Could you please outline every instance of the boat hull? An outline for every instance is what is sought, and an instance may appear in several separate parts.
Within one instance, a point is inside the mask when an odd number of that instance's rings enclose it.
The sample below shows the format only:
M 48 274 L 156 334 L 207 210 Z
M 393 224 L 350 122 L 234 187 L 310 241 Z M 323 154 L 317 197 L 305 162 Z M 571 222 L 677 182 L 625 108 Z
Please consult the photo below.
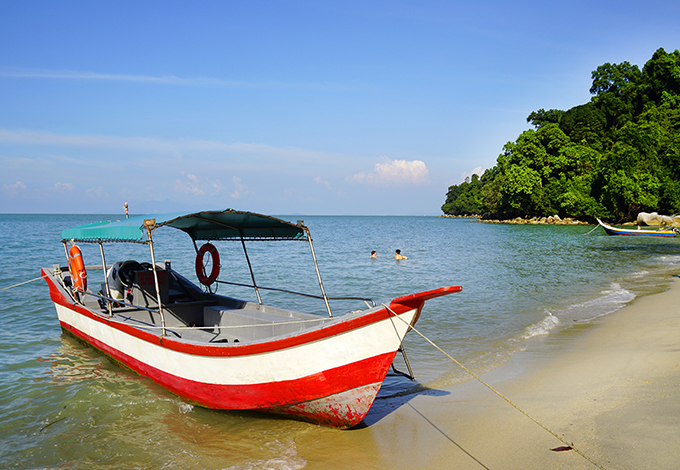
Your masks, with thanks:
M 625 229 L 612 227 L 597 220 L 608 235 L 628 236 L 643 237 L 654 237 L 671 238 L 676 236 L 676 232 L 669 230 L 655 230 L 633 229 Z
M 424 299 L 404 297 L 403 303 L 392 303 L 389 309 L 379 309 L 364 317 L 358 316 L 300 335 L 266 343 L 207 347 L 187 344 L 167 336 L 151 335 L 112 321 L 77 304 L 68 304 L 63 298 L 55 300 L 55 304 L 62 329 L 102 352 L 126 367 L 153 380 L 171 392 L 191 403 L 210 408 L 233 410 L 257 410 L 289 415 L 295 418 L 341 428 L 350 428 L 361 422 L 371 406 L 405 334 L 418 318 Z
M 375 307 L 334 317 L 324 290 L 309 230 L 302 221 L 294 223 L 257 213 L 229 210 L 145 215 L 118 221 L 97 222 L 61 231 L 61 240 L 65 247 L 79 243 L 99 243 L 105 280 L 98 295 L 78 285 L 74 263 L 69 257 L 67 269 L 57 265 L 42 269 L 63 330 L 111 357 L 116 362 L 151 379 L 189 402 L 210 408 L 233 410 L 262 410 L 347 429 L 359 423 L 369 410 L 405 335 L 418 320 L 425 300 L 461 291 L 461 286 L 450 286 L 396 298 L 387 306 Z M 294 311 L 284 306 L 262 305 L 245 241 L 308 241 L 322 296 L 329 317 Z M 152 234 L 162 227 L 172 228 L 188 235 L 198 253 L 196 276 L 205 287 L 216 281 L 220 264 L 213 244 L 198 248 L 197 242 L 241 241 L 258 300 L 256 304 L 206 291 L 172 269 L 167 260 L 164 266 L 156 263 Z M 132 260 L 108 268 L 104 258 L 103 243 L 120 243 L 148 244 L 152 262 L 147 266 Z M 202 255 L 207 247 L 213 255 L 213 268 L 209 277 L 203 272 Z M 369 300 L 355 297 L 346 300 Z

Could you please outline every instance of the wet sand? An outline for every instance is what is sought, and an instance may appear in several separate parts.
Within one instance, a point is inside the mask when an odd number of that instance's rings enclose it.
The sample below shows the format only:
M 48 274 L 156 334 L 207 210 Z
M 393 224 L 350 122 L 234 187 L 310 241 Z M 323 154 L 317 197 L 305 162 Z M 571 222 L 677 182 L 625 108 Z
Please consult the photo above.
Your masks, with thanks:
M 348 431 L 318 429 L 298 435 L 295 440 L 297 455 L 307 462 L 306 468 L 368 468 L 381 469 L 444 468 L 467 469 L 680 469 L 680 280 L 676 280 L 667 292 L 637 299 L 623 309 L 586 325 L 579 325 L 535 339 L 526 350 L 515 355 L 505 366 L 482 376 L 484 380 L 535 419 L 586 455 L 590 461 L 573 450 L 551 451 L 566 445 L 476 380 L 398 400 L 377 400 L 367 418 L 365 427 Z

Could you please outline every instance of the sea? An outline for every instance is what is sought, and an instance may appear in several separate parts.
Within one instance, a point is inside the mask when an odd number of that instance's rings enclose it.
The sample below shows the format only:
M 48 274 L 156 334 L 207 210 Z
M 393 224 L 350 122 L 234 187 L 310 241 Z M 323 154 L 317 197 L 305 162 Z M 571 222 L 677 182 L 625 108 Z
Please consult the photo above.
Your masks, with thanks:
M 390 372 L 363 426 L 370 429 L 412 397 L 424 393 L 435 395 L 471 377 L 426 340 L 423 336 L 478 375 L 503 367 L 513 355 L 540 339 L 569 328 L 583 328 L 640 297 L 664 291 L 680 273 L 680 239 L 613 237 L 594 226 L 486 224 L 472 220 L 423 216 L 276 216 L 283 219 L 309 226 L 325 290 L 330 297 L 360 297 L 387 304 L 394 297 L 450 285 L 462 285 L 462 292 L 427 301 L 415 332 L 410 332 L 403 344 L 416 381 Z M 0 413 L 0 469 L 291 469 L 332 467 L 334 443 L 345 442 L 341 431 L 253 412 L 214 411 L 190 405 L 152 382 L 120 366 L 61 331 L 45 282 L 39 278 L 41 267 L 67 263 L 60 231 L 82 224 L 121 218 L 115 215 L 0 214 Z M 319 285 L 306 241 L 248 243 L 248 254 L 259 285 L 319 295 Z M 169 261 L 174 269 L 194 279 L 195 248 L 185 233 L 160 228 L 154 237 L 156 261 Z M 221 258 L 221 279 L 246 284 L 251 282 L 240 242 L 217 243 Z M 324 302 L 278 292 L 262 291 L 263 302 L 327 315 Z M 127 260 L 150 261 L 148 245 L 105 245 L 106 263 Z M 253 289 L 221 284 L 217 292 L 255 302 Z M 331 301 L 333 315 L 367 307 L 362 301 Z M 98 245 L 81 245 L 86 265 L 102 264 Z M 318 435 L 319 444 L 314 452 L 296 447 L 302 436 L 308 441 Z M 103 282 L 102 271 L 90 271 L 87 278 L 91 287 Z M 395 262 L 396 248 L 409 259 Z M 395 364 L 398 370 L 407 371 L 402 359 Z

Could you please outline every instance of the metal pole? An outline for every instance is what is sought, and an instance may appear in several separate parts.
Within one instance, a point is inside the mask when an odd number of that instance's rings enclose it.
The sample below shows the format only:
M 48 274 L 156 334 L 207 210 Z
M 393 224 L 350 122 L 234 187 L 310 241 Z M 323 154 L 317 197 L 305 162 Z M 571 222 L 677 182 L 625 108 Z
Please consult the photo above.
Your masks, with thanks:
M 71 280 L 71 289 L 74 300 L 79 301 L 79 297 L 74 285 L 73 274 L 71 268 L 71 260 L 68 249 L 67 242 L 63 241 L 64 248 L 67 262 L 67 266 Z
M 152 262 L 152 268 L 157 296 L 158 309 L 161 319 L 162 332 L 162 336 L 166 336 L 166 328 L 164 314 L 162 306 L 159 283 L 156 268 L 155 256 L 154 251 L 152 237 L 152 230 L 155 226 L 155 219 L 144 219 L 144 225 L 147 229 L 147 233 L 149 242 L 151 256 Z
M 242 233 L 240 233 L 240 238 L 244 252 L 250 272 L 253 284 L 259 304 L 262 305 L 262 302 L 258 287 L 255 280 L 254 274 L 250 260 L 247 251 L 245 242 Z
M 68 251 L 67 243 L 64 241 L 63 240 L 63 245 L 64 247 L 67 264 L 67 269 L 68 267 L 69 274 L 71 274 L 71 268 L 70 257 Z
M 105 257 L 102 242 L 99 242 L 99 246 L 102 260 L 102 264 L 104 275 L 106 290 L 106 297 L 111 298 L 110 286 L 109 285 L 106 267 Z M 112 303 L 109 299 L 107 302 L 109 316 L 112 316 Z
M 310 247 L 315 267 L 317 276 L 321 291 L 328 313 L 331 318 L 333 317 L 331 310 L 325 290 L 322 281 L 320 273 L 318 266 L 317 260 L 313 246 L 311 235 L 308 228 L 304 227 L 305 232 L 306 232 Z

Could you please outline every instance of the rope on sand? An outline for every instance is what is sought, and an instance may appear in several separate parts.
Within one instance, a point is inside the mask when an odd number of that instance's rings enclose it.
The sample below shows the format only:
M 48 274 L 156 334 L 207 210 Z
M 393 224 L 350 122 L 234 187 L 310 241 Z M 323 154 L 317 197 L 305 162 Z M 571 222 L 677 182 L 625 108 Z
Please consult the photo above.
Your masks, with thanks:
M 494 388 L 460 362 L 447 353 L 441 348 L 411 325 L 410 328 L 434 347 L 478 381 L 536 424 L 552 435 L 560 441 L 565 444 L 567 448 L 562 448 L 558 450 L 573 450 L 593 465 L 602 470 L 607 470 L 573 445 L 543 424 L 534 418 L 512 401 Z M 386 305 L 382 304 L 387 310 L 390 313 L 400 320 L 408 325 L 406 321 L 400 317 Z
M 2 288 L 0 288 L 0 291 L 3 291 L 26 284 L 37 281 L 42 279 L 48 277 L 48 275 L 44 275 L 37 278 L 26 281 L 13 285 Z

